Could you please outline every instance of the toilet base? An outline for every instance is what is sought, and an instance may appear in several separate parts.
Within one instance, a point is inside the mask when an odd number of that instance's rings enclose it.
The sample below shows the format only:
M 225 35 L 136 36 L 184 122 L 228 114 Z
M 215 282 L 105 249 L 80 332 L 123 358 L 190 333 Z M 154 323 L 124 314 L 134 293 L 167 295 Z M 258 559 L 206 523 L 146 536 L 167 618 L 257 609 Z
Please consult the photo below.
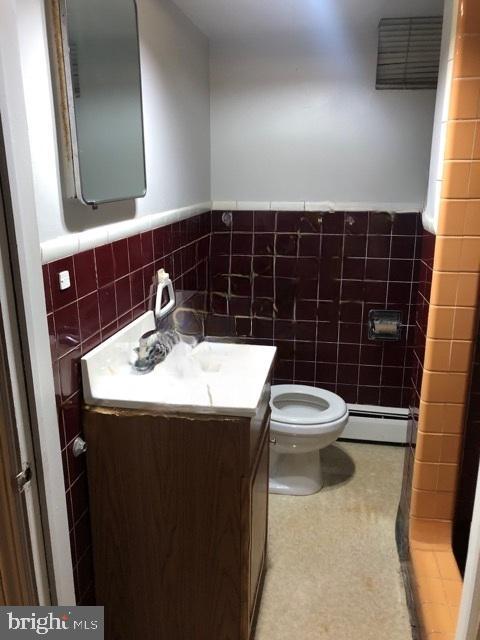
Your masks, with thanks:
M 306 453 L 284 454 L 275 452 L 275 445 L 271 445 L 269 492 L 277 494 L 303 496 L 315 494 L 322 489 L 323 485 L 320 451 L 316 450 Z

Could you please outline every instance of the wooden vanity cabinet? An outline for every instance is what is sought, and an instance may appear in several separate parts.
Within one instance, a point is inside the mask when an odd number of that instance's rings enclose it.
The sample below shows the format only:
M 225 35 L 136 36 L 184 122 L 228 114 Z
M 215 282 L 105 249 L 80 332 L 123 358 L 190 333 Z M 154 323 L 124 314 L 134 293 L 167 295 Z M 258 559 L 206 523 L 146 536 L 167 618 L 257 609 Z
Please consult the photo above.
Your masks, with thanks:
M 97 603 L 105 606 L 106 640 L 250 640 L 254 635 L 254 624 L 260 601 L 265 567 L 267 535 L 270 387 L 266 384 L 255 417 L 173 414 L 85 407 L 84 425 L 88 448 L 87 455 Z

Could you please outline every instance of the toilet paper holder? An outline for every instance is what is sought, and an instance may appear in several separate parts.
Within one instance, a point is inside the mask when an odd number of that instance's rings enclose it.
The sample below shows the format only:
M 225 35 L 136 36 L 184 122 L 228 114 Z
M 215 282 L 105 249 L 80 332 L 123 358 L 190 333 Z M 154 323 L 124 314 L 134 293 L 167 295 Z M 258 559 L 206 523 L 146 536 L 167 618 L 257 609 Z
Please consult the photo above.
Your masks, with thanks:
M 406 326 L 402 322 L 402 311 L 380 310 L 369 310 L 368 327 L 368 334 L 369 340 L 380 340 L 395 341 L 400 340 L 402 327 Z

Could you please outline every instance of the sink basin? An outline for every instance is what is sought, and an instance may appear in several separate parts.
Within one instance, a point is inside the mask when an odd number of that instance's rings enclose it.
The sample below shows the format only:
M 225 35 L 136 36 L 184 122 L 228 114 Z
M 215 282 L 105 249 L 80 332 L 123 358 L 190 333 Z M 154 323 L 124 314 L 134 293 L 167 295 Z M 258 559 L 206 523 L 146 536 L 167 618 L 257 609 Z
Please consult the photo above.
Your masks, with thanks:
M 274 359 L 276 347 L 212 342 L 205 341 L 193 348 L 185 344 L 176 345 L 165 361 L 148 374 L 140 375 L 132 369 L 133 351 L 142 335 L 155 328 L 154 313 L 149 311 L 83 357 L 81 362 L 84 394 L 86 404 L 98 406 L 240 416 L 254 416 Z

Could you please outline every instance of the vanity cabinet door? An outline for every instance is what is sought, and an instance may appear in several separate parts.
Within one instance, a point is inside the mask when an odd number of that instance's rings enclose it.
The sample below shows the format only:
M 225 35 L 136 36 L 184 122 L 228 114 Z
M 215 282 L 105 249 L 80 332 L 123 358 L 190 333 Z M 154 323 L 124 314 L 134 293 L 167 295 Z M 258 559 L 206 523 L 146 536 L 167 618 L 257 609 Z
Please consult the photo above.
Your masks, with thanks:
M 259 455 L 257 465 L 251 483 L 251 518 L 250 541 L 250 574 L 249 597 L 249 614 L 251 622 L 256 609 L 255 605 L 260 590 L 266 556 L 268 505 L 269 456 L 269 440 L 268 429 Z

